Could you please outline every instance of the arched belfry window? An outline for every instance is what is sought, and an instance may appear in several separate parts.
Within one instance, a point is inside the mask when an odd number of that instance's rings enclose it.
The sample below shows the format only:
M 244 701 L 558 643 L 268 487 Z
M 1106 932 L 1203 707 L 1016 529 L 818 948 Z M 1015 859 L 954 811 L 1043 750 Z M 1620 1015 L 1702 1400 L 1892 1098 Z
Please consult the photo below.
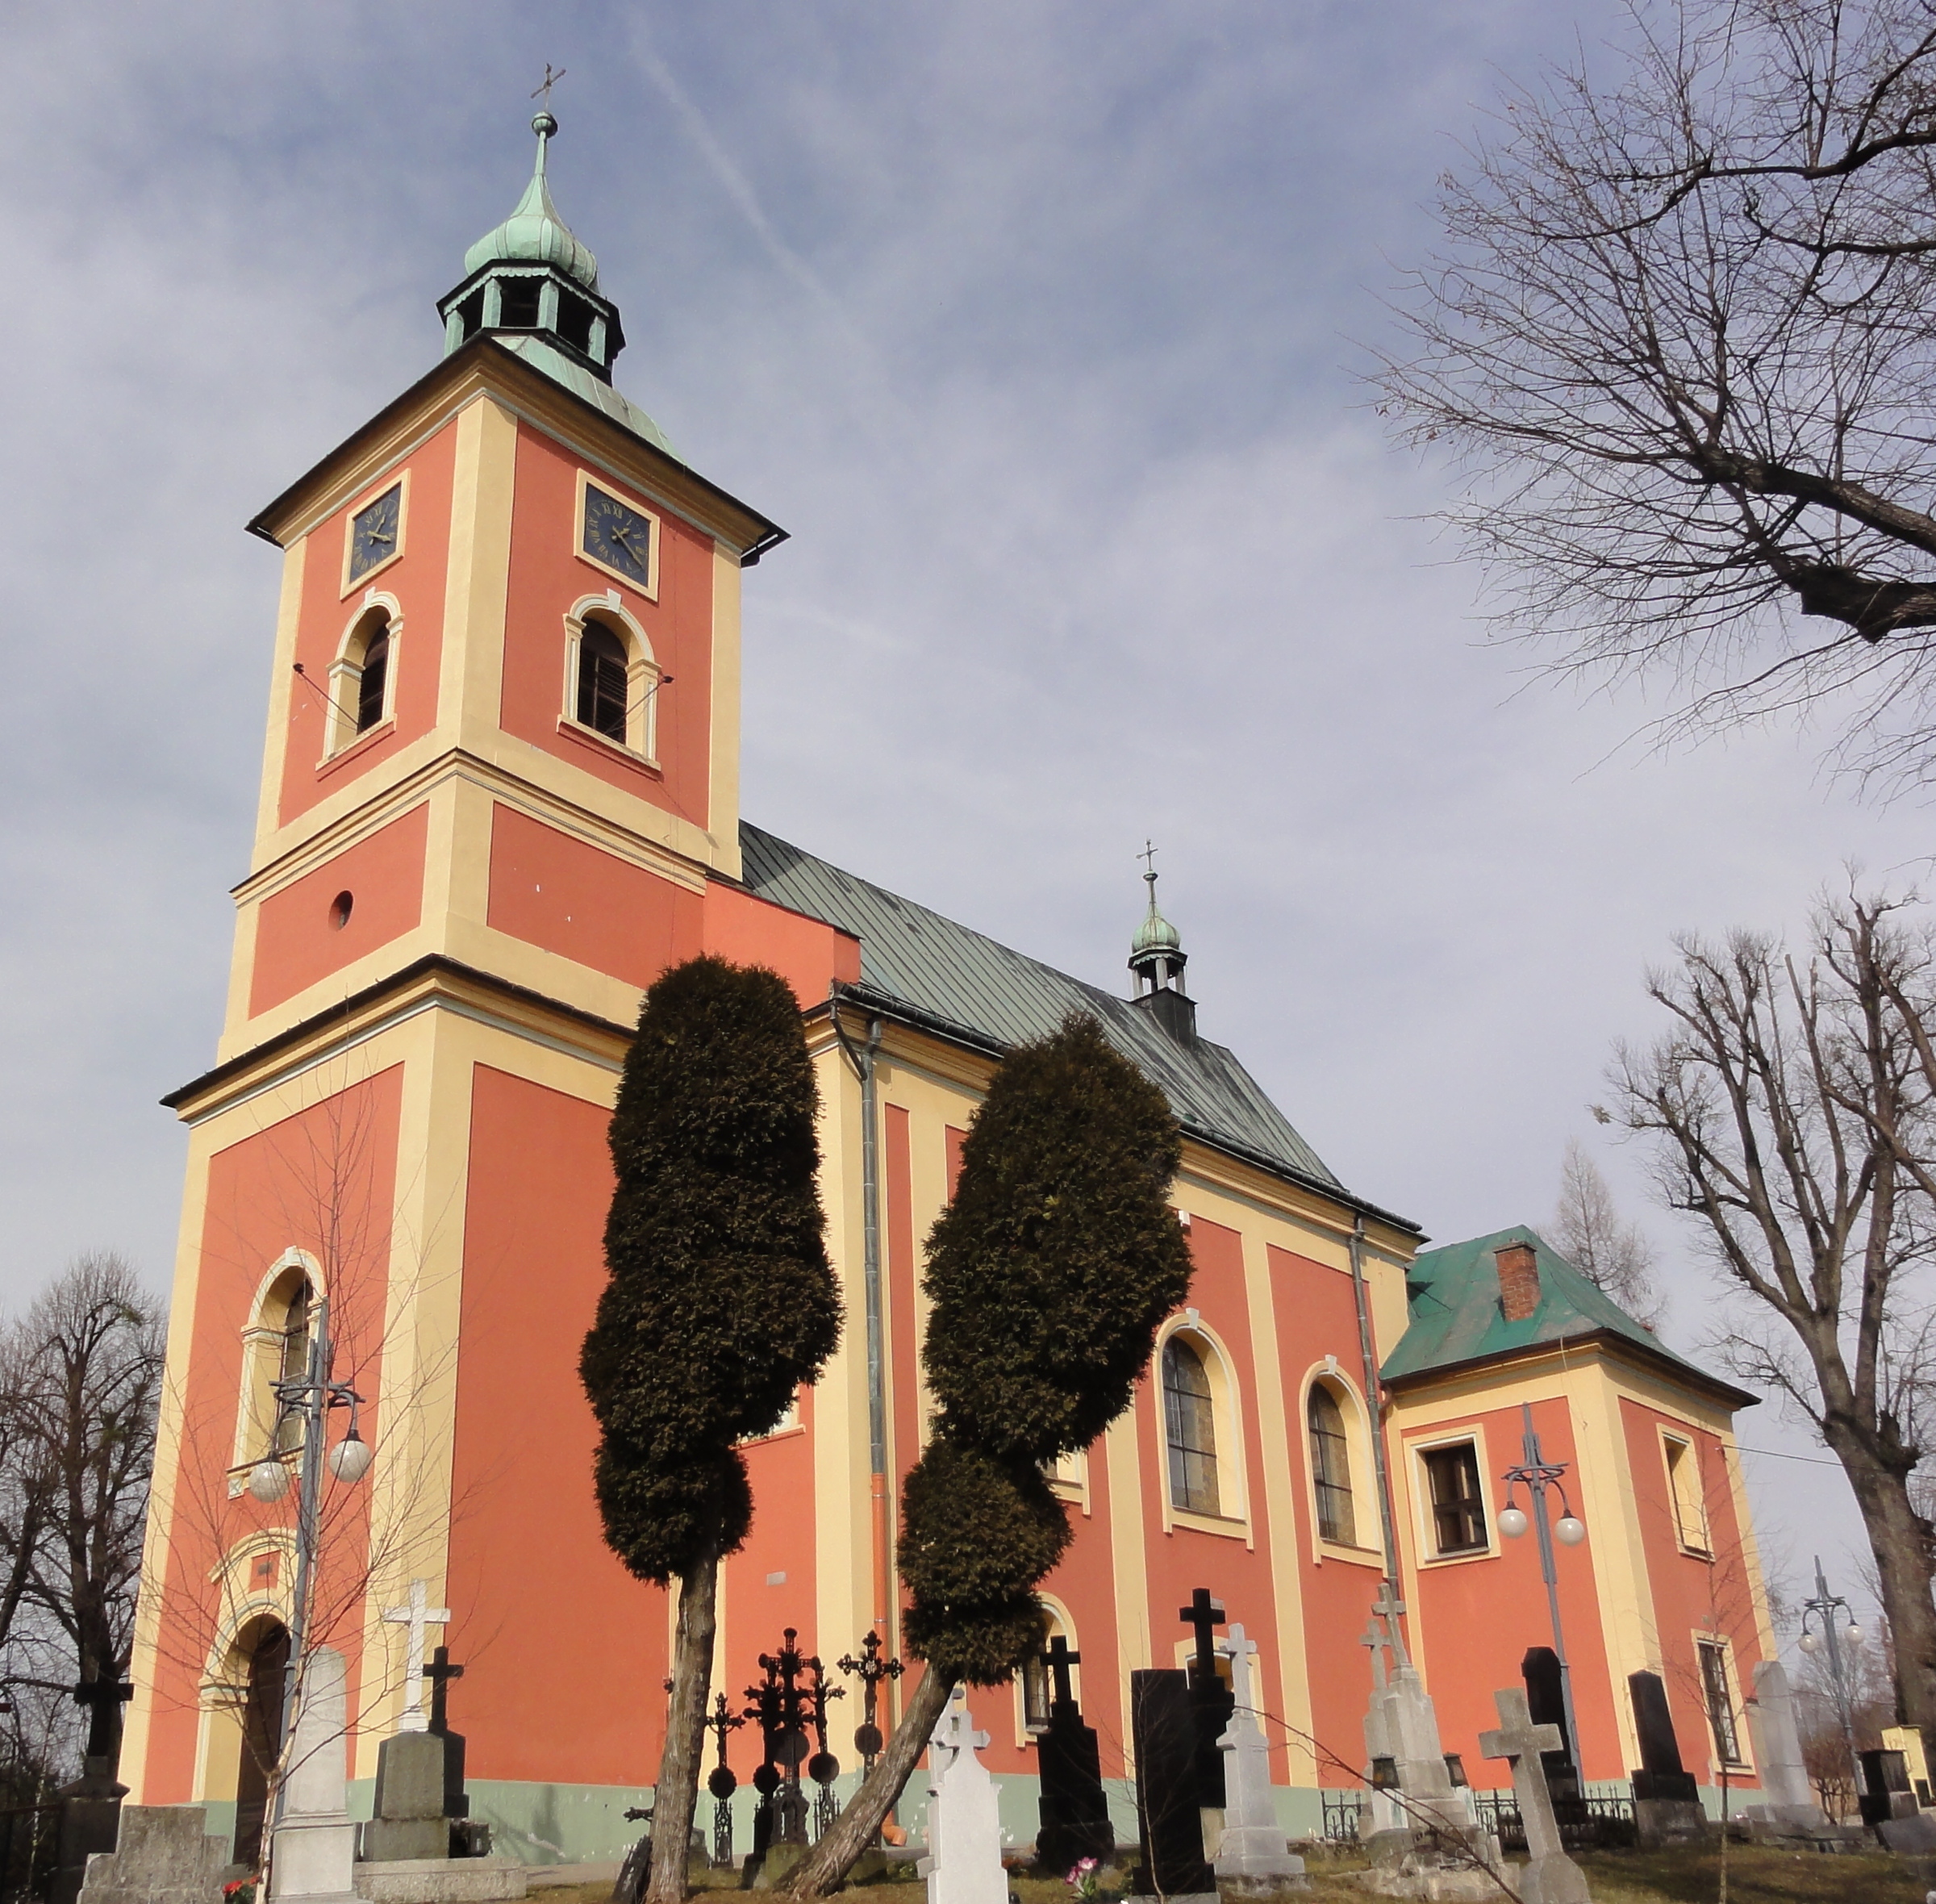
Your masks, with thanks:
M 578 639 L 576 720 L 622 746 L 628 743 L 630 666 L 625 645 L 616 633 L 603 621 L 587 620 Z
M 238 1491 L 248 1468 L 267 1455 L 287 1455 L 299 1450 L 302 1437 L 300 1416 L 282 1421 L 275 1392 L 277 1383 L 304 1379 L 308 1371 L 314 1309 L 319 1292 L 314 1262 L 303 1252 L 291 1250 L 273 1264 L 259 1290 L 242 1341 L 241 1389 L 231 1489 Z
M 1346 1422 L 1338 1400 L 1329 1388 L 1320 1383 L 1311 1387 L 1306 1409 L 1319 1534 L 1325 1541 L 1347 1546 L 1356 1545 L 1355 1520 Z
M 386 617 L 372 625 L 365 642 L 358 673 L 356 732 L 361 735 L 378 724 L 384 719 L 386 704 L 390 641 Z
M 393 716 L 398 628 L 392 608 L 386 604 L 367 607 L 348 630 L 332 670 L 328 714 L 330 754 L 337 751 L 381 726 Z
M 1174 1505 L 1186 1511 L 1217 1516 L 1220 1512 L 1212 1387 L 1203 1354 L 1190 1339 L 1179 1334 L 1170 1337 L 1162 1351 L 1162 1377 L 1170 1493 Z

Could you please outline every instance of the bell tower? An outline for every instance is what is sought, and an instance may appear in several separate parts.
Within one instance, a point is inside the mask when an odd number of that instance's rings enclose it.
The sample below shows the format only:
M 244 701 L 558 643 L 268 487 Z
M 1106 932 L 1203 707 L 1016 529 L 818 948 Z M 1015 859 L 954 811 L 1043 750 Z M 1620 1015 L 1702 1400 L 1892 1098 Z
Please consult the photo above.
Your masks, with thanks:
M 282 552 L 258 819 L 237 914 L 228 1004 L 214 1067 L 167 1098 L 190 1134 L 167 1380 L 123 1773 L 147 1803 L 246 1798 L 246 1689 L 287 1625 L 292 1531 L 288 1506 L 255 1501 L 241 1484 L 253 1462 L 301 1458 L 278 1429 L 272 1380 L 312 1301 L 327 1292 L 335 1379 L 356 1387 L 376 1462 L 354 1497 L 328 1483 L 312 1639 L 344 1652 L 361 1724 L 351 1775 L 365 1775 L 406 1693 L 383 1608 L 417 1580 L 464 1622 L 551 1643 L 538 1551 L 565 1565 L 640 1651 L 621 1667 L 642 1689 L 657 1684 L 663 1645 L 638 1618 L 637 1587 L 602 1547 L 588 1486 L 593 1432 L 574 1362 L 603 1276 L 600 1239 L 611 1182 L 604 1131 L 640 993 L 667 965 L 708 950 L 781 969 L 806 1003 L 859 971 L 854 942 L 741 887 L 738 768 L 741 572 L 784 538 L 774 523 L 697 472 L 611 379 L 624 333 L 592 256 L 559 216 L 546 174 L 557 120 L 540 112 L 535 173 L 513 212 L 465 255 L 462 279 L 441 299 L 442 360 L 264 507 L 248 528 Z M 511 1686 L 553 1679 L 550 1660 L 501 1646 Z M 498 1752 L 514 1766 L 526 1731 L 512 1693 Z M 614 1742 L 611 1782 L 631 1777 L 636 1732 Z

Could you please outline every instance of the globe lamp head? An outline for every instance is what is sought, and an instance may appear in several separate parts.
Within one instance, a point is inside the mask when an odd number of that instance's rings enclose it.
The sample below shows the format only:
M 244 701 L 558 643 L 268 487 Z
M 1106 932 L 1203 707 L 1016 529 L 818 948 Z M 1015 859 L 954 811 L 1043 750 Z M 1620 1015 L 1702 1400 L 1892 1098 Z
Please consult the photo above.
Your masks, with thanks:
M 248 1490 L 254 1499 L 265 1504 L 272 1504 L 283 1499 L 290 1489 L 290 1477 L 287 1469 L 279 1461 L 265 1458 L 255 1464 L 250 1471 L 247 1483 Z
M 1585 1539 L 1587 1530 L 1583 1522 L 1575 1517 L 1570 1514 L 1561 1518 L 1555 1525 L 1554 1532 L 1558 1540 L 1567 1546 L 1577 1546 Z
M 1509 1506 L 1500 1513 L 1498 1522 L 1500 1531 L 1508 1538 L 1517 1539 L 1524 1534 L 1529 1525 L 1528 1517 L 1522 1509 L 1516 1506 Z
M 353 1430 L 329 1452 L 328 1463 L 332 1473 L 341 1482 L 353 1485 L 363 1479 L 373 1460 L 373 1450 Z
M 1846 1629 L 1846 1636 L 1849 1643 L 1852 1645 L 1859 1643 L 1863 1636 L 1863 1631 L 1858 1623 L 1851 1619 Z
M 1812 1632 L 1803 1632 L 1799 1639 L 1800 1649 L 1805 1654 L 1812 1656 L 1818 1651 L 1821 1643 L 1818 1635 Z

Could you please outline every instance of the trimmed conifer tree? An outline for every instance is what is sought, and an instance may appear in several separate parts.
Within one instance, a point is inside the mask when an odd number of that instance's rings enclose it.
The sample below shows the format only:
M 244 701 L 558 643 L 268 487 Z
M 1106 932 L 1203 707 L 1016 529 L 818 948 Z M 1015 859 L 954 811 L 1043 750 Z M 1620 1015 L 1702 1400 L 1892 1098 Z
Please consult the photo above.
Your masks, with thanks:
M 753 1506 L 739 1441 L 775 1426 L 801 1384 L 814 1382 L 838 1339 L 841 1317 L 817 1190 L 816 1087 L 795 998 L 776 973 L 704 957 L 670 969 L 646 993 L 625 1067 L 608 1138 L 617 1180 L 604 1237 L 608 1280 L 581 1355 L 581 1377 L 602 1433 L 594 1480 L 607 1543 L 638 1578 L 680 1589 L 667 1732 L 655 1791 L 653 1866 L 647 1896 L 658 1904 L 682 1898 L 714 1647 L 718 1562 L 745 1539 Z
M 895 1805 L 956 1684 L 994 1685 L 1005 1679 L 1041 1642 L 1044 1614 L 1037 1589 L 1070 1540 L 1066 1512 L 1043 1475 L 1048 1463 L 1088 1445 L 1128 1407 L 1162 1322 L 1187 1295 L 1192 1265 L 1168 1192 L 1181 1157 L 1180 1133 L 1161 1091 L 1109 1045 L 1095 1018 L 1076 1013 L 1049 1037 L 1015 1048 L 997 1071 L 966 1137 L 954 1199 L 928 1236 L 924 1286 L 931 1305 L 922 1358 L 937 1409 L 929 1444 L 904 1483 L 899 1571 L 913 1595 L 904 1639 L 928 1668 L 871 1775 L 787 1884 L 796 1897 L 822 1896 L 837 1886 Z

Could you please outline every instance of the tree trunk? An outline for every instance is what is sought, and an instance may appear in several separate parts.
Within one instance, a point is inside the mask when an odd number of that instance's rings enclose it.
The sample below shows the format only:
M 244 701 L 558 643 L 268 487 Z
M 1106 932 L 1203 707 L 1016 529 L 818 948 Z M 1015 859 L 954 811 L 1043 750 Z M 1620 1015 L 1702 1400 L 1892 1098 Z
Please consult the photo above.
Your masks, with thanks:
M 825 1897 L 840 1886 L 850 1867 L 870 1843 L 898 1800 L 948 1704 L 954 1685 L 930 1668 L 915 1687 L 900 1721 L 874 1768 L 832 1826 L 791 1873 L 781 1889 L 791 1898 L 803 1899 Z
M 1931 1599 L 1932 1558 L 1928 1525 L 1917 1515 L 1910 1501 L 1906 1476 L 1886 1468 L 1848 1462 L 1845 1458 L 1876 1564 L 1882 1608 L 1889 1623 L 1900 1723 L 1920 1728 L 1928 1752 L 1936 1754 L 1936 1602 Z
M 687 1894 L 687 1869 L 716 1629 L 717 1557 L 708 1553 L 682 1575 L 666 1735 L 654 1794 L 651 1873 L 645 1894 L 646 1904 L 680 1904 Z

